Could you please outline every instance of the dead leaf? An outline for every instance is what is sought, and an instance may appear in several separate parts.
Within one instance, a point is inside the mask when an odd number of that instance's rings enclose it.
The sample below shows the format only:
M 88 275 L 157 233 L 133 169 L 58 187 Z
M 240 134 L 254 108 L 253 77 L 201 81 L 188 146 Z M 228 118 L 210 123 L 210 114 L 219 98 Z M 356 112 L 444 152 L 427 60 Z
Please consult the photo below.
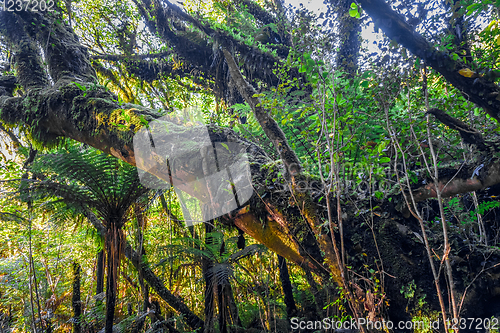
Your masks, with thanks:
M 467 68 L 459 70 L 459 74 L 465 77 L 471 78 L 476 76 L 476 73 L 471 70 Z

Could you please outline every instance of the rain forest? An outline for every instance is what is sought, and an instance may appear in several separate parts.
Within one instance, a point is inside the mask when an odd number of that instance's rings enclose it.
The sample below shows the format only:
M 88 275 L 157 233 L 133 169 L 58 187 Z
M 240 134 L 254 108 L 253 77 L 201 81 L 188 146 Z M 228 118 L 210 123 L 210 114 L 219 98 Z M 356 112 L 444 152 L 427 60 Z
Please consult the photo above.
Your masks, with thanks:
M 500 328 L 500 52 L 500 0 L 314 0 L 307 2 L 276 0 L 0 0 L 0 333 L 7 332 L 152 332 L 244 333 L 277 332 L 499 332 Z

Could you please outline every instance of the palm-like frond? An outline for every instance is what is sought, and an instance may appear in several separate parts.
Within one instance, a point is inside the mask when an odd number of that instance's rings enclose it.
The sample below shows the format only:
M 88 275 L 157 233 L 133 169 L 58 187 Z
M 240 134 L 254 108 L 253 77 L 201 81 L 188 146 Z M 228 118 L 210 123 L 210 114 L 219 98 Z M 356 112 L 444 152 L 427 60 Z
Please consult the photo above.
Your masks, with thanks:
M 186 244 L 174 244 L 165 246 L 166 249 L 172 253 L 172 257 L 163 259 L 156 265 L 158 266 L 162 265 L 168 262 L 172 259 L 181 257 L 186 255 L 195 258 L 201 258 L 206 259 L 212 261 L 217 261 L 218 257 L 214 252 L 207 249 L 202 249 L 185 245 L 189 242 L 184 243 Z M 195 244 L 198 243 L 203 244 L 203 242 L 196 241 Z M 190 240 L 190 238 L 185 238 Z
M 165 246 L 166 249 L 173 254 L 173 257 L 178 257 L 188 255 L 194 257 L 207 259 L 216 262 L 221 262 L 225 260 L 220 255 L 220 250 L 223 243 L 223 234 L 219 232 L 211 232 L 206 235 L 206 241 L 189 237 L 184 237 L 176 238 L 174 241 L 180 244 L 173 244 Z M 162 264 L 169 260 L 164 258 L 158 265 Z
M 267 249 L 264 245 L 257 244 L 254 244 L 247 246 L 243 249 L 230 255 L 229 259 L 228 261 L 232 263 L 240 260 L 251 255 L 258 253 L 262 253 L 268 250 Z
M 5 221 L 11 221 L 16 222 L 20 224 L 27 222 L 28 220 L 22 216 L 17 212 L 0 212 L 0 220 Z
M 217 263 L 208 269 L 206 273 L 208 278 L 216 285 L 226 285 L 230 283 L 230 278 L 233 277 L 233 268 L 231 264 L 227 262 Z
M 71 148 L 67 151 L 51 154 L 42 155 L 38 157 L 33 166 L 32 171 L 37 174 L 41 173 L 48 176 L 42 181 L 32 184 L 31 188 L 34 195 L 39 198 L 46 196 L 61 198 L 66 204 L 94 208 L 104 218 L 123 216 L 132 203 L 147 191 L 140 183 L 136 168 L 129 165 L 111 156 L 106 155 L 94 149 L 83 149 Z
M 230 283 L 230 278 L 232 278 L 234 269 L 233 264 L 244 258 L 256 253 L 260 253 L 266 251 L 265 246 L 256 244 L 252 244 L 237 252 L 232 254 L 228 257 L 223 259 L 223 261 L 214 264 L 207 272 L 207 276 L 216 283 L 220 285 L 226 285 Z M 215 279 L 211 278 L 215 277 Z
M 77 206 L 85 207 L 85 206 L 104 209 L 104 205 L 90 192 L 79 184 L 72 182 L 67 184 L 58 182 L 53 180 L 45 180 L 37 183 L 33 183 L 31 187 L 32 191 L 32 198 L 36 200 L 44 200 L 40 202 L 40 208 L 49 209 L 60 202 L 64 202 L 67 205 L 72 207 Z

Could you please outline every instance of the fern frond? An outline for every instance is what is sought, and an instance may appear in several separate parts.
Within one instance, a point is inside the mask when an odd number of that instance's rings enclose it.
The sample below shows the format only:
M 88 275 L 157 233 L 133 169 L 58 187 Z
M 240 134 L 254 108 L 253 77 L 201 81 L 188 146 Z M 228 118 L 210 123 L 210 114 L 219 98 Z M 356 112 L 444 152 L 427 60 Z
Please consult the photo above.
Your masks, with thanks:
M 67 205 L 75 207 L 90 207 L 96 210 L 101 217 L 106 219 L 112 216 L 124 216 L 126 212 L 134 201 L 149 191 L 141 185 L 136 168 L 113 157 L 100 152 L 92 148 L 81 148 L 71 147 L 64 151 L 60 151 L 55 154 L 47 154 L 38 156 L 33 165 L 32 170 L 35 174 L 43 174 L 44 180 L 32 184 L 30 190 L 37 199 L 48 197 L 54 199 L 54 204 L 58 200 L 64 201 Z
M 218 257 L 211 251 L 207 250 L 203 250 L 199 248 L 188 246 L 184 244 L 181 245 L 177 244 L 168 245 L 163 248 L 169 250 L 173 253 L 173 257 L 180 257 L 188 255 L 194 257 L 202 258 L 207 259 L 211 261 L 217 261 Z M 169 261 L 170 257 L 169 259 L 163 259 L 156 265 L 162 265 Z
M 229 258 L 230 263 L 231 262 L 236 262 L 244 258 L 257 253 L 263 253 L 267 251 L 267 249 L 264 245 L 258 244 L 252 244 L 237 252 L 232 254 Z
M 230 263 L 225 262 L 223 263 L 217 263 L 212 266 L 206 273 L 208 278 L 212 280 L 215 284 L 222 285 L 231 283 L 229 281 L 233 276 L 233 268 Z

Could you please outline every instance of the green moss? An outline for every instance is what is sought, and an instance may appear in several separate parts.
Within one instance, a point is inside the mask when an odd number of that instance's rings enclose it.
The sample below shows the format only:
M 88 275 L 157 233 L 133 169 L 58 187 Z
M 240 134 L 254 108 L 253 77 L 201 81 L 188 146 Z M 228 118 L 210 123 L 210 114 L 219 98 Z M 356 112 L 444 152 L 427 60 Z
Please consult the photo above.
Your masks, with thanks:
M 22 130 L 31 142 L 34 148 L 41 150 L 50 149 L 59 146 L 63 139 L 47 132 L 47 130 L 42 126 L 40 126 L 40 122 L 47 117 L 47 110 L 46 95 L 42 94 L 39 94 L 38 90 L 30 90 L 23 100 L 22 103 L 22 109 L 24 112 L 24 123 L 21 127 Z
M 273 161 L 261 165 L 261 171 L 265 171 L 272 172 L 277 171 L 281 168 L 283 168 L 283 163 L 281 159 Z
M 111 125 L 117 124 L 120 130 L 124 131 L 125 130 L 131 130 L 136 131 L 141 128 L 145 125 L 143 120 L 137 114 L 139 110 L 134 108 L 129 109 L 116 109 L 110 114 L 109 119 Z

